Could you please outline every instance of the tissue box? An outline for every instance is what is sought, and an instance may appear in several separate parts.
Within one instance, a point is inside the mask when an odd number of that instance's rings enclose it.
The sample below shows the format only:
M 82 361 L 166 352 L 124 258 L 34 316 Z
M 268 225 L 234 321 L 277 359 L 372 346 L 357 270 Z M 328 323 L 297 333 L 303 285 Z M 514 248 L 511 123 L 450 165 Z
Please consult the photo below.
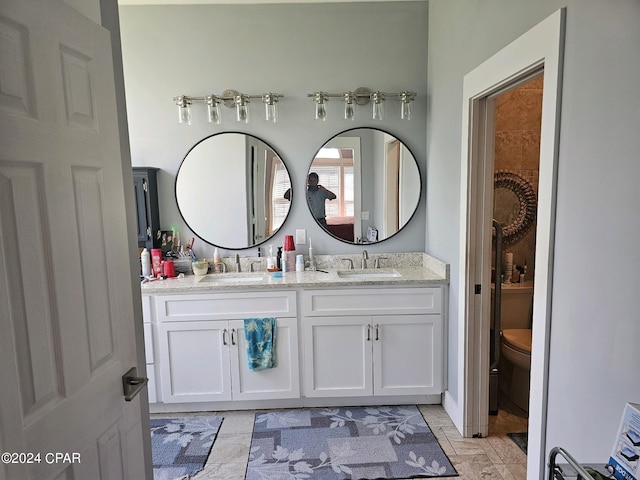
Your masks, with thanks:
M 640 480 L 640 404 L 626 403 L 611 455 L 608 463 L 613 466 L 615 478 L 621 480 Z

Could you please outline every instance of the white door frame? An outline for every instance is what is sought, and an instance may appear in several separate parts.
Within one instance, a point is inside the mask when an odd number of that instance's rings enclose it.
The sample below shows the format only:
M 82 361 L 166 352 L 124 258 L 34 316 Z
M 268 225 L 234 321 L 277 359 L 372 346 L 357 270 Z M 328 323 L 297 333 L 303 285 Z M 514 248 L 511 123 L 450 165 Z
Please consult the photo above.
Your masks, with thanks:
M 560 117 L 560 99 L 564 42 L 565 8 L 557 11 L 480 65 L 464 77 L 463 96 L 461 174 L 460 276 L 461 280 L 459 295 L 461 306 L 458 320 L 460 329 L 459 350 L 464 352 L 464 360 L 459 367 L 458 378 L 464 379 L 461 391 L 463 403 L 463 424 L 461 429 L 464 437 L 486 432 L 487 414 L 479 409 L 487 410 L 488 363 L 477 360 L 487 355 L 489 329 L 482 329 L 482 312 L 489 300 L 490 268 L 483 268 L 481 223 L 489 206 L 482 203 L 487 199 L 482 195 L 488 182 L 483 163 L 478 161 L 482 158 L 484 145 L 484 109 L 487 97 L 534 71 L 544 68 L 544 88 L 543 92 L 536 244 L 533 322 L 535 326 L 533 333 L 532 351 L 527 479 L 544 478 L 549 351 L 551 292 L 556 193 L 556 179 Z M 475 284 L 484 285 L 485 295 L 475 295 Z

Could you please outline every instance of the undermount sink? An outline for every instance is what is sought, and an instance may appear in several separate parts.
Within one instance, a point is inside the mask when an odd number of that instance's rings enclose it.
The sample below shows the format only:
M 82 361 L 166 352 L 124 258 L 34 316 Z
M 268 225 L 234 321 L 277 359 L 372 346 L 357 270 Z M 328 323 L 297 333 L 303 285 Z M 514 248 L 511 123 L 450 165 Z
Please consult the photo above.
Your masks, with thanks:
M 346 270 L 338 271 L 337 273 L 340 278 L 363 279 L 391 278 L 396 278 L 403 276 L 395 270 L 383 269 L 373 269 L 369 270 L 365 269 L 356 269 L 354 270 Z
M 207 275 L 202 278 L 201 282 L 224 283 L 236 283 L 259 282 L 264 279 L 264 273 L 259 273 L 253 274 L 249 273 L 241 274 L 234 274 L 232 273 L 226 274 L 211 274 Z

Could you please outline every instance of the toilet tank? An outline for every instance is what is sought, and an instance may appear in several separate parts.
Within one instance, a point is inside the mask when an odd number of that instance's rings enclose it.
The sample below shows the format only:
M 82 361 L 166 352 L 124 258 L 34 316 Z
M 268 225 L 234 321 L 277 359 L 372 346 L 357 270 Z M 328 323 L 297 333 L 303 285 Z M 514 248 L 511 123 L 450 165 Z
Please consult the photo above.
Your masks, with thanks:
M 520 283 L 502 284 L 501 295 L 501 330 L 508 329 L 528 329 L 532 327 L 533 293 L 533 280 Z M 491 308 L 491 324 L 493 328 L 494 299 L 495 287 L 492 283 Z

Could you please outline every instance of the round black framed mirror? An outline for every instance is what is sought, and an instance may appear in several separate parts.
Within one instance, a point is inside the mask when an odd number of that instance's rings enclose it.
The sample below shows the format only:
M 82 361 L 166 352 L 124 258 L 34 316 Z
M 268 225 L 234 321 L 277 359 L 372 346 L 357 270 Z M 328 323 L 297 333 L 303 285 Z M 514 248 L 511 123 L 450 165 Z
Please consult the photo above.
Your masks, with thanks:
M 309 169 L 307 180 L 307 203 L 314 219 L 331 236 L 346 243 L 359 244 L 376 243 L 390 238 L 407 225 L 417 210 L 421 196 L 422 182 L 418 163 L 409 148 L 395 136 L 383 130 L 374 128 L 354 128 L 342 132 L 329 139 L 316 153 Z
M 223 132 L 206 137 L 191 148 L 182 161 L 175 179 L 175 196 L 179 212 L 187 225 L 199 238 L 212 245 L 230 250 L 250 248 L 265 242 L 275 234 L 286 220 L 290 210 L 290 201 L 284 198 L 284 192 L 291 188 L 290 175 L 281 157 L 268 143 L 253 135 L 237 132 Z

